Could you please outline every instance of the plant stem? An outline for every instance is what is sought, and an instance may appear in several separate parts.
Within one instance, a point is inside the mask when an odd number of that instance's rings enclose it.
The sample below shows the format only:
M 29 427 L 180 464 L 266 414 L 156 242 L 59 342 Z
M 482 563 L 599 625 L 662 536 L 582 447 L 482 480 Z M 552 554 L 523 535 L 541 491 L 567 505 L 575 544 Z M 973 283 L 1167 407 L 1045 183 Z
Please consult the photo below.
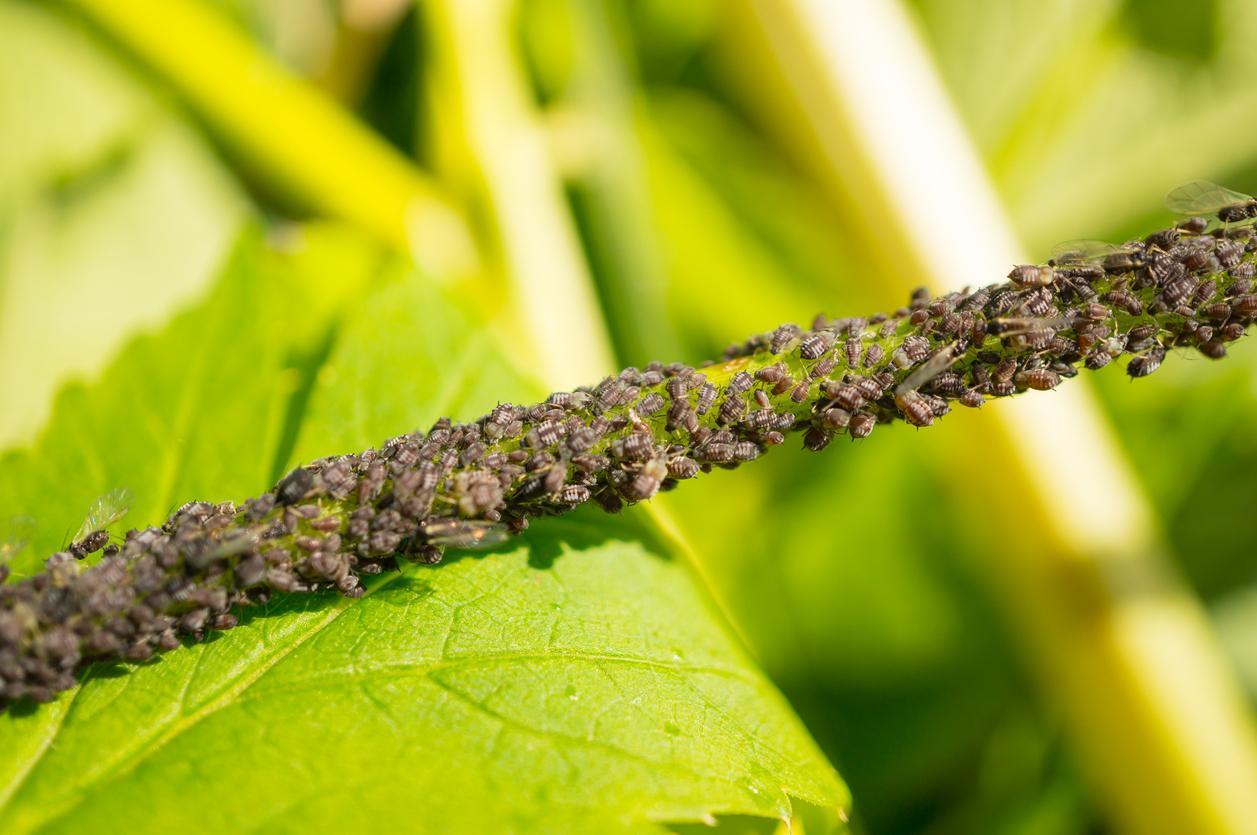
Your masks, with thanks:
M 396 558 L 438 563 L 445 548 L 494 544 L 526 528 L 532 518 L 565 513 L 591 500 L 612 513 L 716 468 L 734 468 L 785 442 L 787 433 L 802 433 L 805 447 L 820 451 L 839 435 L 866 438 L 880 422 L 930 426 L 956 402 L 975 408 L 986 398 L 1053 388 L 1084 364 L 1095 369 L 1126 353 L 1132 378 L 1152 373 L 1172 346 L 1194 346 L 1216 359 L 1257 320 L 1256 259 L 1243 254 L 1257 243 L 1247 228 L 1241 238 L 1161 232 L 1161 244 L 1139 251 L 1139 266 L 1025 268 L 1013 283 L 931 299 L 917 292 L 908 307 L 868 318 L 818 319 L 810 332 L 789 324 L 730 348 L 724 361 L 697 370 L 679 363 L 627 369 L 589 388 L 555 394 L 530 408 L 502 404 L 476 422 L 458 426 L 443 418 L 430 429 L 393 438 L 379 449 L 325 459 L 294 470 L 264 495 L 241 504 L 192 502 L 179 509 L 162 527 L 131 531 L 96 564 L 83 569 L 78 561 L 109 542 L 103 530 L 87 531 L 34 577 L 0 587 L 0 703 L 28 696 L 42 701 L 73 685 L 75 672 L 96 659 L 141 660 L 237 622 L 230 608 L 264 601 L 273 593 L 334 588 L 351 597 L 362 594 L 359 576 L 395 567 Z M 1104 580 L 1080 565 L 1042 578 L 1045 597 L 1066 589 L 1085 624 L 1133 614 L 1111 609 Z M 1135 574 L 1135 592 L 1161 591 L 1156 578 Z M 1036 529 L 1018 539 L 1039 539 Z
M 1001 603 L 1024 633 L 1032 664 L 1063 712 L 1071 738 L 1104 803 L 1122 829 L 1133 832 L 1250 832 L 1257 815 L 1257 749 L 1250 718 L 1198 604 L 1170 572 L 1154 520 L 1092 399 L 1075 386 L 1068 396 L 1038 399 L 1003 411 L 970 440 L 968 456 L 1004 463 L 997 481 L 985 477 L 994 518 L 1013 520 L 1005 549 L 988 549 Z M 778 127 L 873 240 L 889 278 L 953 288 L 1015 257 L 1016 245 L 988 182 L 899 3 L 889 0 L 849 0 L 826 4 L 809 0 L 742 0 L 745 23 L 738 59 Z M 747 61 L 747 44 L 772 56 L 765 62 Z M 1122 579 L 1137 578 L 1135 594 Z
M 464 222 L 437 185 L 325 95 L 283 69 L 215 11 L 198 0 L 62 0 L 85 14 L 116 42 L 176 88 L 181 97 L 246 164 L 250 172 L 309 209 L 349 221 L 392 246 L 411 253 L 421 266 L 438 276 L 463 276 L 475 271 L 475 247 Z
M 446 118 L 433 120 L 450 174 L 480 206 L 491 224 L 500 271 L 510 287 L 517 344 L 532 361 L 522 363 L 550 385 L 566 385 L 608 372 L 615 365 L 580 242 L 564 201 L 562 182 L 550 154 L 544 125 L 533 105 L 511 33 L 513 2 L 509 0 L 430 0 L 419 5 L 429 21 L 434 58 L 432 100 Z

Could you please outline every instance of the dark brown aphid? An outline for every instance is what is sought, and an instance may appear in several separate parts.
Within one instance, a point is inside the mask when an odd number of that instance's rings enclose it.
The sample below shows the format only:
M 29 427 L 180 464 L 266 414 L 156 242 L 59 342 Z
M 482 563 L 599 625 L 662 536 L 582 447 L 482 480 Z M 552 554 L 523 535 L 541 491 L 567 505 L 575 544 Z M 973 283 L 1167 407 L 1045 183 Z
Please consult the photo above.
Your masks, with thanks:
M 1158 347 L 1145 354 L 1132 357 L 1127 366 L 1127 374 L 1133 379 L 1148 376 L 1157 370 L 1160 366 L 1165 354 L 1164 349 Z
M 276 501 L 282 505 L 293 505 L 305 498 L 314 486 L 314 474 L 306 468 L 298 467 L 292 471 L 276 485 L 275 491 Z
M 98 530 L 90 533 L 85 537 L 71 544 L 67 550 L 77 559 L 82 559 L 88 555 L 103 548 L 108 542 L 109 537 L 107 532 L 103 530 Z
M 984 401 L 983 395 L 975 388 L 969 389 L 962 393 L 958 399 L 961 405 L 971 408 L 978 408 L 982 406 Z
M 1216 360 L 1224 358 L 1227 352 L 1225 345 L 1222 341 L 1211 339 L 1198 346 L 1199 352 L 1208 358 Z

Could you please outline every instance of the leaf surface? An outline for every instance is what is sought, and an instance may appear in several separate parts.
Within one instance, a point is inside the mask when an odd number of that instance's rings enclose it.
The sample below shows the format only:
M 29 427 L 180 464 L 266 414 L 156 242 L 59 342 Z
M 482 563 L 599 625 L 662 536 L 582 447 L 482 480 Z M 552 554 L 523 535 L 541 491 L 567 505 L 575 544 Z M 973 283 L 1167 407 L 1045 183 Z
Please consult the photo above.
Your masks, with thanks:
M 178 650 L 154 664 L 95 669 L 86 683 L 51 705 L 0 719 L 0 830 L 7 832 L 155 831 L 658 832 L 664 824 L 727 814 L 786 820 L 796 797 L 838 827 L 848 801 L 845 789 L 778 692 L 754 667 L 689 569 L 638 512 L 614 518 L 590 513 L 536 523 L 530 533 L 495 550 L 375 579 L 359 602 L 326 595 L 282 599 L 205 644 Z M 60 517 L 121 480 L 138 496 L 132 524 L 164 517 L 163 502 L 255 495 L 268 484 L 293 430 L 299 430 L 292 461 L 363 448 L 447 414 L 474 418 L 499 400 L 536 397 L 471 317 L 421 280 L 384 269 L 366 300 L 320 305 L 318 287 L 377 266 L 368 253 L 314 236 L 289 255 L 275 254 L 259 238 L 242 248 L 212 299 L 159 336 L 132 345 L 99 386 L 66 395 L 35 454 L 12 456 L 0 482 L 0 496 L 39 518 Z M 330 327 L 337 337 L 326 361 L 298 362 Z M 210 374 L 180 372 L 201 351 Z M 144 415 L 182 415 L 176 423 Z M 71 481 L 73 499 L 58 492 Z

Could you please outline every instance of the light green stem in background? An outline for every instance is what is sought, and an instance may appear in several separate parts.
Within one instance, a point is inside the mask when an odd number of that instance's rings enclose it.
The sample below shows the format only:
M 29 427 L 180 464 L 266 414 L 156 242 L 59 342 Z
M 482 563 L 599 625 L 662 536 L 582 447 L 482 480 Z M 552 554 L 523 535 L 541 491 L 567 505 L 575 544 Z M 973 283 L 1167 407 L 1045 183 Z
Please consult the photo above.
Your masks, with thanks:
M 619 327 L 610 316 L 622 362 L 645 362 L 661 356 L 680 356 L 680 345 L 670 329 L 657 326 L 666 316 L 665 269 L 649 204 L 646 169 L 638 133 L 640 102 L 625 68 L 628 60 L 622 40 L 616 37 L 623 25 L 614 5 L 603 0 L 564 0 L 561 8 L 569 23 L 571 66 L 560 108 L 552 122 L 570 141 L 557 143 L 568 173 L 585 197 L 584 207 L 590 216 L 590 228 L 598 233 L 588 244 L 599 260 L 604 303 L 621 314 Z
M 1137 833 L 1225 833 L 1257 831 L 1257 746 L 1247 711 L 1198 603 L 1168 570 L 1160 533 L 1098 409 L 1082 384 L 1050 398 L 1028 399 L 992 413 L 964 454 L 989 465 L 999 461 L 997 480 L 989 485 L 994 518 L 1012 519 L 1019 533 L 1007 531 L 1007 549 L 990 549 L 990 571 L 1002 605 L 1022 631 L 1033 665 L 1062 712 L 1075 749 L 1119 830 Z M 924 49 L 898 0 L 740 0 L 742 15 L 737 54 L 748 83 L 786 139 L 865 228 L 887 275 L 900 292 L 924 282 L 942 290 L 985 283 L 1019 259 L 1015 240 L 986 176 L 942 90 Z M 748 48 L 768 57 L 747 61 Z
M 534 377 L 556 390 L 605 375 L 616 365 L 605 320 L 594 293 L 594 279 L 587 266 L 567 206 L 562 203 L 562 175 L 551 154 L 544 118 L 528 103 L 527 79 L 510 37 L 515 0 L 420 0 L 419 7 L 429 15 L 436 56 L 432 101 L 445 113 L 460 113 L 460 120 L 442 122 L 438 139 L 444 153 L 460 155 L 448 163 L 482 201 L 496 224 L 504 274 L 518 300 L 519 319 L 507 325 L 535 359 Z M 746 646 L 746 640 L 691 545 L 661 502 L 650 502 L 646 509 L 695 572 L 726 624 Z
M 551 154 L 543 120 L 533 105 L 513 36 L 512 0 L 432 0 L 419 3 L 429 22 L 434 61 L 432 98 L 442 118 L 433 118 L 444 166 L 490 223 L 499 268 L 510 289 L 523 363 L 551 387 L 568 387 L 603 376 L 615 367 L 589 270 L 562 189 L 562 182 Z
M 435 275 L 447 277 L 467 275 L 475 270 L 475 249 L 464 221 L 434 184 L 399 153 L 327 97 L 283 69 L 212 8 L 196 0 L 62 0 L 83 12 L 130 53 L 173 85 L 182 98 L 265 185 L 317 213 L 346 220 L 397 248 L 412 253 L 419 265 Z

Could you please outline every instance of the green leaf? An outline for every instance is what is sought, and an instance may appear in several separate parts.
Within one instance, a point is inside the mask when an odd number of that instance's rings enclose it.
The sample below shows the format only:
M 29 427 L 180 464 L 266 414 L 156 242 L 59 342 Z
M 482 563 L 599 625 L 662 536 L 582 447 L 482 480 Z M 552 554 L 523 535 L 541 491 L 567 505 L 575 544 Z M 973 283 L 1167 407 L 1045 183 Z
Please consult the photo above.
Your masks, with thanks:
M 531 532 L 496 551 L 376 579 L 359 602 L 326 595 L 283 599 L 207 643 L 180 649 L 153 664 L 96 669 L 85 684 L 50 706 L 0 718 L 0 830 L 7 832 L 160 831 L 660 832 L 665 822 L 697 822 L 719 814 L 789 819 L 794 798 L 837 828 L 849 800 L 845 789 L 780 695 L 751 663 L 691 571 L 638 513 L 617 517 L 587 514 L 537 523 Z M 364 447 L 448 413 L 470 418 L 502 399 L 535 396 L 470 317 L 421 280 L 384 270 L 367 300 L 355 298 L 326 364 L 291 365 L 334 320 L 335 303 L 311 312 L 318 285 L 374 264 L 366 251 L 334 259 L 338 244 L 313 235 L 292 256 L 268 252 L 256 238 L 244 247 L 212 299 L 161 335 L 129 349 L 100 386 L 65 397 L 35 456 L 16 457 L 0 476 L 4 497 L 31 497 L 18 506 L 44 519 L 74 513 L 56 488 L 69 482 L 80 493 L 104 490 L 122 480 L 137 496 L 136 523 L 164 516 L 160 501 L 254 495 L 266 486 L 285 442 L 288 411 L 307 402 L 301 383 L 275 394 L 284 379 L 317 379 L 300 423 L 294 459 Z M 196 350 L 208 357 L 207 375 L 182 371 Z M 144 422 L 170 408 L 183 422 Z
M 175 311 L 203 294 L 235 238 L 249 205 L 242 192 L 205 140 L 169 107 L 137 82 L 121 62 L 45 5 L 0 1 L 0 51 L 6 66 L 0 78 L 0 123 L 5 126 L 0 148 L 0 391 L 22 393 L 7 399 L 0 413 L 0 447 L 31 438 L 47 418 L 53 396 L 66 377 L 100 373 L 135 330 L 160 326 Z

